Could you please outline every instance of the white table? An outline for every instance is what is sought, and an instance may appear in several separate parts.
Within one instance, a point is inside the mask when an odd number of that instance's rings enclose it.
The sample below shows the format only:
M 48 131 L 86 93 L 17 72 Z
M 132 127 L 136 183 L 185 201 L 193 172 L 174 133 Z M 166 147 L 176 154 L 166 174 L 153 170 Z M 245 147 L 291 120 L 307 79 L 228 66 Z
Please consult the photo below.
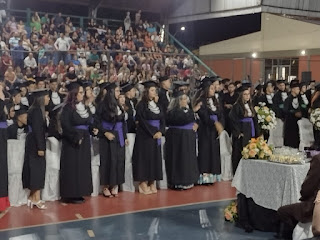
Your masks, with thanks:
M 302 165 L 290 165 L 275 163 L 263 160 L 246 160 L 242 159 L 239 164 L 232 183 L 232 186 L 236 188 L 238 192 L 242 193 L 248 198 L 252 198 L 256 204 L 268 209 L 277 210 L 279 207 L 290 204 L 297 203 L 300 197 L 300 189 L 310 167 L 309 163 Z

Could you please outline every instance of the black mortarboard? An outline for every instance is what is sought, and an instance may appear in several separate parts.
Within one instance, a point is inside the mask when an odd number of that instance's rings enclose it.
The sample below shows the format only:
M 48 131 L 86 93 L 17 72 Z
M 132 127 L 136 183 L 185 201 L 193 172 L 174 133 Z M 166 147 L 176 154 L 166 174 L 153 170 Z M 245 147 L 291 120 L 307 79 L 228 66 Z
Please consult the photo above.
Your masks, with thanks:
M 100 84 L 99 85 L 100 91 L 106 88 L 110 83 L 108 82 L 104 82 Z
M 263 89 L 263 85 L 259 84 L 254 88 L 258 91 L 259 91 Z
M 308 86 L 309 84 L 309 82 L 304 81 L 306 82 L 301 82 L 300 84 L 300 88 L 304 86 Z
M 159 82 L 165 81 L 169 79 L 170 79 L 170 77 L 166 75 L 164 76 L 163 76 L 159 78 Z
M 13 97 L 22 92 L 21 91 L 19 88 L 13 88 L 15 89 L 11 89 L 8 91 L 11 96 Z
M 66 85 L 66 87 L 69 92 L 75 89 L 78 89 L 81 85 L 82 87 L 82 82 L 80 81 L 76 81 L 78 82 L 72 82 Z
M 247 89 L 252 87 L 252 84 L 249 82 L 244 82 L 242 83 L 242 87 L 248 88 Z
M 290 83 L 290 88 L 300 87 L 300 85 L 299 80 L 292 80 Z
M 83 88 L 90 87 L 92 86 L 93 82 L 94 81 L 88 80 L 86 81 L 82 81 L 82 84 Z
M 48 78 L 46 77 L 36 77 L 35 79 L 36 83 L 38 83 L 42 81 L 44 81 Z
M 185 94 L 183 91 L 177 91 L 173 92 L 173 95 L 171 95 L 175 98 L 177 98 Z
M 157 83 L 154 81 L 150 80 L 148 81 L 142 82 L 141 84 L 146 88 L 157 87 Z
M 116 88 L 118 85 L 114 82 L 112 83 L 111 83 L 106 86 L 106 90 L 109 91 Z
M 187 86 L 191 85 L 187 82 L 183 81 L 175 81 L 174 83 L 173 81 L 174 88 L 178 89 L 178 88 L 183 86 Z
M 319 83 L 315 85 L 315 89 L 316 91 L 320 91 L 320 83 Z
M 220 77 L 218 76 L 214 76 L 209 78 L 212 80 L 212 83 L 216 82 L 214 81 L 219 81 Z
M 209 78 L 210 77 L 205 77 L 201 82 L 199 87 L 202 89 L 204 89 L 209 86 L 213 83 L 213 79 Z
M 317 82 L 315 80 L 311 80 L 310 83 L 313 82 Z
M 128 92 L 135 87 L 134 86 L 134 85 L 130 83 L 125 83 L 121 85 L 121 89 L 124 93 Z
M 31 85 L 32 84 L 36 84 L 36 82 L 32 80 L 28 80 L 27 82 L 27 86 Z
M 285 80 L 280 79 L 276 81 L 278 85 L 279 84 L 285 83 Z
M 23 114 L 27 114 L 28 112 L 28 107 L 23 105 L 21 105 L 19 110 L 16 110 L 15 113 L 15 117 L 17 117 Z
M 30 94 L 34 97 L 39 97 L 44 96 L 49 94 L 49 93 L 48 89 L 37 89 L 35 90 L 30 92 Z
M 238 91 L 241 92 L 246 91 L 244 90 L 248 90 L 252 87 L 250 86 L 245 84 L 245 85 L 238 88 Z
M 58 82 L 58 79 L 56 78 L 50 78 L 50 83 Z
M 28 85 L 28 81 L 27 81 L 20 83 L 18 86 L 20 89 L 24 87 L 27 87 Z

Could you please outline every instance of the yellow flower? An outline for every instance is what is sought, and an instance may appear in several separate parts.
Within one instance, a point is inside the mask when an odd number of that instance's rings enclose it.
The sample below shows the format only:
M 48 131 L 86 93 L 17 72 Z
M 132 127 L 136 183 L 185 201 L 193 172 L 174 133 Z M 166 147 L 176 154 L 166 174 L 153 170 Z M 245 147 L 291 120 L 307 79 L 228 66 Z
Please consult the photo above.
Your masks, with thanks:
M 232 206 L 231 210 L 233 214 L 234 213 L 237 213 L 237 206 Z
M 265 118 L 267 122 L 271 122 L 272 121 L 272 117 L 270 115 Z
M 262 108 L 266 111 L 270 109 L 269 108 L 265 106 L 265 107 Z
M 258 108 L 260 107 L 256 106 L 254 108 L 256 112 L 260 109 Z
M 249 145 L 249 149 L 255 149 L 257 146 L 258 145 L 254 143 L 250 143 Z

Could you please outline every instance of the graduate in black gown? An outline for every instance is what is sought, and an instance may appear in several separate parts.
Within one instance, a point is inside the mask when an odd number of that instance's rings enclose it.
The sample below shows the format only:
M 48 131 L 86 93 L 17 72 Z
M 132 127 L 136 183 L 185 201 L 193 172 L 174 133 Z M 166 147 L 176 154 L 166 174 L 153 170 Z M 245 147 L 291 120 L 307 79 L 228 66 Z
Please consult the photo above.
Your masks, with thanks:
M 84 202 L 83 196 L 89 196 L 93 192 L 91 165 L 91 151 L 90 134 L 92 133 L 97 134 L 98 131 L 92 127 L 93 121 L 92 115 L 90 111 L 83 102 L 84 96 L 84 90 L 80 83 L 70 83 L 67 87 L 69 91 L 65 104 L 61 111 L 60 122 L 62 129 L 62 147 L 60 161 L 60 194 L 63 202 L 70 203 L 80 203 Z
M 14 124 L 8 127 L 7 131 L 8 135 L 8 139 L 14 139 L 21 140 L 25 140 L 26 136 L 26 135 L 28 132 L 27 118 L 28 112 L 28 107 L 22 105 L 20 109 L 16 111 L 15 112 L 15 119 Z
M 238 165 L 242 157 L 241 152 L 243 148 L 248 144 L 250 139 L 259 136 L 259 130 L 257 118 L 251 98 L 250 92 L 248 88 L 244 87 L 240 91 L 240 94 L 237 101 L 232 108 L 229 115 L 231 121 L 233 126 L 232 135 L 233 144 L 232 149 L 232 160 L 233 172 L 235 173 Z
M 232 129 L 232 124 L 229 117 L 229 114 L 231 110 L 233 105 L 234 105 L 238 98 L 239 94 L 235 92 L 236 88 L 234 83 L 230 83 L 228 86 L 228 93 L 225 93 L 224 96 L 223 104 L 224 108 L 225 124 L 225 129 L 231 137 Z
M 263 87 L 264 94 L 263 94 L 259 97 L 257 101 L 257 105 L 254 106 L 258 106 L 260 103 L 264 103 L 268 108 L 272 110 L 273 106 L 273 105 L 274 87 L 273 82 L 269 81 L 268 82 L 267 81 Z
M 49 89 L 50 102 L 47 108 L 47 111 L 50 112 L 58 105 L 62 103 L 63 101 L 63 95 L 61 95 L 58 91 L 58 83 L 56 78 L 51 78 L 50 81 L 49 85 L 50 91 Z
M 19 110 L 22 104 L 21 103 L 21 90 L 19 88 L 16 88 L 9 90 L 9 93 L 11 97 L 10 96 L 10 100 L 14 106 L 14 110 L 17 111 Z
M 22 175 L 23 187 L 30 189 L 30 195 L 28 199 L 28 206 L 32 207 L 35 206 L 40 209 L 46 209 L 46 207 L 40 198 L 40 190 L 44 188 L 46 168 L 46 161 L 45 157 L 46 145 L 46 131 L 47 125 L 46 121 L 45 108 L 49 103 L 50 99 L 48 90 L 44 89 L 41 89 L 30 92 L 33 96 L 34 101 L 29 110 L 27 120 L 29 131 L 26 139 L 25 148 L 25 155 Z
M 28 82 L 27 80 L 26 82 L 24 82 L 18 85 L 19 88 L 21 92 L 21 104 L 27 107 L 29 107 L 28 96 L 27 98 L 28 94 L 28 88 L 27 88 L 29 83 Z
M 315 80 L 311 80 L 307 90 L 306 93 L 307 98 L 311 104 L 312 97 L 316 91 L 315 87 L 316 85 L 316 84 Z
M 136 109 L 137 113 L 136 117 L 137 127 L 135 143 L 134 145 L 132 162 L 133 166 L 133 177 L 135 181 L 139 181 L 139 193 L 146 194 L 157 193 L 156 182 L 158 180 L 162 180 L 163 176 L 162 167 L 161 138 L 165 130 L 165 118 L 162 109 L 158 103 L 157 84 L 153 81 L 148 81 L 143 83 L 144 87 L 143 95 L 141 100 L 137 105 Z
M 173 93 L 173 98 L 170 103 L 166 117 L 166 123 L 169 128 L 166 133 L 165 154 L 165 158 L 167 177 L 169 186 L 174 189 L 181 189 L 183 190 L 191 188 L 198 181 L 199 174 L 196 151 L 196 133 L 199 125 L 196 123 L 194 111 L 196 112 L 199 110 L 202 103 L 200 102 L 193 110 L 189 108 L 190 99 L 183 91 L 178 91 Z
M 8 173 L 7 152 L 7 128 L 5 108 L 5 100 L 4 87 L 4 83 L 0 82 L 0 153 L 1 151 L 0 158 L 0 212 L 2 212 L 6 210 L 10 205 L 8 197 Z
M 214 175 L 216 175 L 218 181 L 221 173 L 221 167 L 220 148 L 219 135 L 223 130 L 224 119 L 223 114 L 223 107 L 218 102 L 215 98 L 215 90 L 219 83 L 216 78 L 206 78 L 202 80 L 200 92 L 196 94 L 195 99 L 193 105 L 195 106 L 201 103 L 201 107 L 197 113 L 199 117 L 198 142 L 198 163 L 200 174 L 199 184 L 212 184 L 214 181 Z
M 107 93 L 103 101 L 99 104 L 96 116 L 96 120 L 99 131 L 100 166 L 100 184 L 104 186 L 103 195 L 106 197 L 118 196 L 118 186 L 124 183 L 125 163 L 125 145 L 128 144 L 127 137 L 127 128 L 125 120 L 125 111 L 119 106 L 118 101 L 120 93 L 120 89 L 114 82 L 107 87 Z
M 278 118 L 282 120 L 284 120 L 284 111 L 283 113 L 284 106 L 284 102 L 287 98 L 288 97 L 288 93 L 286 91 L 285 81 L 283 80 L 277 80 L 277 86 L 278 90 L 275 94 L 273 98 L 273 111 L 275 112 L 276 118 Z
M 162 109 L 161 109 L 165 114 L 167 111 L 167 109 L 170 102 L 170 95 L 169 91 L 171 87 L 172 83 L 172 82 L 169 76 L 163 76 L 159 78 L 159 82 L 160 86 L 158 93 L 159 97 L 159 101 L 158 102 Z
M 284 112 L 285 116 L 284 129 L 284 145 L 290 147 L 295 148 L 299 148 L 300 139 L 299 134 L 299 128 L 297 122 L 301 119 L 302 115 L 302 111 L 301 104 L 299 96 L 300 90 L 300 85 L 298 80 L 292 80 L 290 84 L 291 92 L 291 93 L 285 101 L 284 104 Z
M 86 81 L 83 81 L 82 84 L 83 87 L 85 92 L 84 99 L 85 106 L 89 108 L 91 113 L 94 115 L 96 112 L 95 97 L 93 93 L 93 87 L 92 89 L 93 82 L 90 80 Z
M 136 126 L 135 122 L 136 114 L 136 108 L 135 110 L 136 104 L 136 98 L 135 100 L 136 93 L 136 89 L 133 84 L 129 83 L 124 83 L 126 84 L 121 85 L 121 89 L 125 95 L 125 106 L 127 107 L 126 112 L 128 116 L 128 118 L 126 121 L 127 123 L 128 133 L 135 133 L 136 131 Z
M 254 93 L 252 98 L 252 102 L 254 106 L 258 106 L 259 100 L 263 95 L 264 94 L 263 90 L 263 88 L 264 90 L 263 85 L 259 84 L 255 87 Z
M 315 87 L 315 91 L 312 97 L 311 102 L 311 109 L 315 109 L 320 108 L 320 84 L 318 83 Z M 315 141 L 314 146 L 317 150 L 318 149 L 320 148 L 320 130 L 318 130 L 314 128 L 314 137 Z

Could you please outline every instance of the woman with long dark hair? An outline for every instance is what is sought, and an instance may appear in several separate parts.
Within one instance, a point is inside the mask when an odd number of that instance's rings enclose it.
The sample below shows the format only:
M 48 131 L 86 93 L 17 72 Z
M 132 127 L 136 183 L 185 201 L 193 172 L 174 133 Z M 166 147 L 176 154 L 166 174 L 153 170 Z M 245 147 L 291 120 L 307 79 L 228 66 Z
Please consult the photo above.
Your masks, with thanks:
M 84 202 L 83 196 L 89 196 L 92 192 L 93 188 L 92 184 L 91 163 L 91 153 L 90 132 L 97 134 L 97 129 L 93 129 L 92 126 L 93 120 L 91 112 L 88 107 L 87 108 L 83 102 L 84 96 L 84 90 L 80 83 L 70 83 L 67 87 L 69 91 L 66 101 L 61 113 L 60 119 L 62 130 L 62 146 L 60 162 L 60 193 L 62 200 L 67 203 L 80 203 Z
M 165 127 L 164 118 L 164 114 L 158 104 L 157 85 L 154 81 L 147 81 L 143 83 L 144 87 L 144 92 L 141 101 L 137 104 L 136 111 L 136 115 L 137 129 L 132 161 L 133 165 L 133 177 L 135 181 L 139 181 L 139 192 L 143 194 L 148 194 L 157 193 L 156 180 L 162 180 L 162 168 L 161 145 L 161 138 L 164 132 Z
M 232 158 L 233 172 L 235 173 L 238 165 L 242 157 L 241 152 L 243 148 L 248 144 L 250 139 L 258 136 L 259 129 L 258 124 L 256 113 L 252 102 L 249 88 L 243 87 L 239 92 L 239 97 L 237 101 L 233 106 L 230 112 L 229 116 L 233 126 L 232 133 L 233 142 L 232 153 Z
M 215 97 L 216 88 L 218 87 L 219 83 L 217 78 L 204 78 L 201 84 L 199 93 L 196 94 L 193 106 L 195 106 L 201 103 L 201 106 L 197 113 L 199 117 L 198 142 L 198 163 L 200 174 L 199 184 L 211 184 L 215 181 L 213 180 L 215 174 L 218 181 L 219 180 L 221 173 L 220 145 L 218 136 L 223 130 L 224 117 L 223 116 L 223 109 L 222 105 L 220 105 Z
M 112 197 L 118 195 L 118 185 L 124 183 L 125 161 L 125 147 L 128 143 L 126 135 L 127 129 L 125 119 L 125 113 L 118 103 L 120 92 L 120 88 L 114 83 L 112 83 L 107 86 L 107 93 L 104 99 L 98 106 L 96 117 L 100 134 L 99 135 L 100 163 L 100 184 L 104 186 L 103 193 L 104 197 Z
M 191 109 L 189 107 L 189 98 L 183 91 L 175 91 L 173 97 L 169 105 L 166 117 L 166 123 L 169 128 L 166 133 L 165 154 L 167 178 L 170 188 L 179 190 L 183 190 L 191 188 L 198 181 L 199 174 L 196 151 L 196 134 L 198 127 L 195 117 L 194 112 L 196 112 L 200 109 L 202 102 L 199 102 L 195 108 Z
M 46 151 L 46 137 L 45 137 L 47 126 L 47 122 L 45 110 L 45 107 L 48 106 L 50 99 L 49 95 L 49 91 L 45 89 L 40 89 L 31 92 L 34 100 L 28 112 L 28 117 L 27 121 L 29 130 L 26 140 L 25 147 L 25 155 L 22 175 L 23 187 L 30 189 L 30 195 L 28 199 L 28 204 L 32 209 L 34 205 L 35 206 L 40 209 L 47 209 L 43 202 L 40 198 L 40 190 L 44 188 L 46 168 L 45 149 Z
M 5 102 L 4 85 L 5 84 L 0 82 L 0 153 L 1 151 L 0 158 L 0 212 L 2 212 L 6 210 L 10 205 L 8 197 L 8 174 L 7 153 L 7 124 L 6 119 L 7 119 L 5 111 Z

